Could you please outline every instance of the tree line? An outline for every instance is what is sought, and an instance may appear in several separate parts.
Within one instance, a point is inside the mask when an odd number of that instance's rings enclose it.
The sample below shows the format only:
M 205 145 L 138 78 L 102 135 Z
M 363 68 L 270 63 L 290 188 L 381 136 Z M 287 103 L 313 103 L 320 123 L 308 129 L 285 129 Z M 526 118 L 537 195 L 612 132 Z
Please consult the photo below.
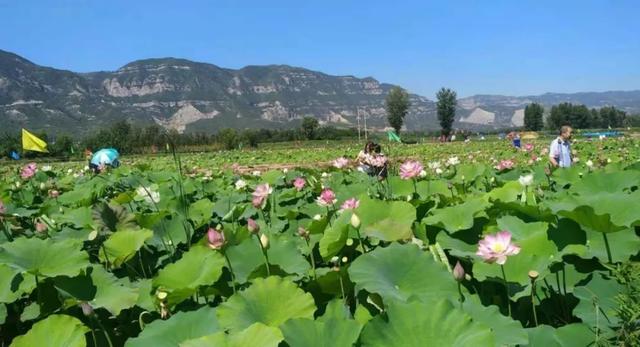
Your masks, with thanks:
M 247 129 L 241 130 L 229 128 L 221 129 L 217 134 L 195 133 L 180 133 L 175 130 L 167 130 L 159 125 L 153 124 L 145 126 L 134 124 L 125 120 L 116 122 L 109 127 L 98 130 L 80 138 L 75 138 L 67 134 L 52 136 L 43 131 L 33 133 L 48 143 L 49 153 L 37 153 L 29 152 L 22 155 L 26 157 L 51 156 L 65 158 L 75 155 L 80 156 L 86 149 L 93 150 L 110 147 L 116 148 L 122 153 L 142 153 L 160 151 L 165 151 L 169 144 L 173 144 L 179 147 L 215 147 L 219 149 L 236 149 L 246 147 L 256 147 L 261 143 L 307 140 L 336 140 L 346 138 L 352 138 L 357 136 L 357 129 L 349 128 L 338 128 L 331 126 L 321 126 L 316 118 L 310 117 L 304 117 L 301 128 L 287 129 Z M 5 133 L 0 137 L 0 157 L 9 156 L 12 151 L 21 152 L 21 136 L 19 132 Z

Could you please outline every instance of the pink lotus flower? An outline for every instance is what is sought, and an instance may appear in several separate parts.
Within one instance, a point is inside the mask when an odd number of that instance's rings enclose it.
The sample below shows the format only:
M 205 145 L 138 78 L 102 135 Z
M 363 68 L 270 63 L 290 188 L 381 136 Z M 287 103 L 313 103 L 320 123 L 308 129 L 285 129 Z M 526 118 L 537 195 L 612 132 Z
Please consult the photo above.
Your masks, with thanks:
M 503 160 L 494 168 L 499 171 L 500 171 L 512 169 L 514 166 L 514 162 L 511 160 Z
M 349 164 L 349 160 L 343 157 L 339 157 L 333 161 L 333 166 L 339 169 L 341 169 L 345 167 Z
M 368 161 L 370 165 L 380 168 L 385 166 L 387 162 L 387 157 L 383 155 L 373 155 L 375 156 L 371 156 Z
M 354 209 L 358 208 L 359 204 L 359 200 L 356 199 L 356 198 L 352 198 L 347 200 L 341 205 L 341 211 L 349 209 Z
M 270 187 L 268 183 L 264 183 L 257 186 L 252 194 L 253 198 L 252 203 L 254 207 L 259 208 L 263 207 L 268 197 L 272 192 L 272 188 Z
M 318 205 L 326 207 L 333 205 L 337 202 L 337 200 L 335 194 L 331 189 L 327 188 L 321 192 L 321 193 L 317 200 Z
M 476 255 L 481 256 L 485 262 L 491 263 L 495 262 L 501 265 L 505 264 L 508 256 L 515 255 L 520 252 L 520 248 L 511 242 L 511 233 L 508 231 L 501 231 L 493 235 L 486 235 L 479 243 Z
M 529 152 L 533 150 L 534 149 L 534 145 L 530 143 L 526 143 L 528 144 L 525 144 L 523 148 L 524 148 L 525 151 Z
M 400 166 L 400 175 L 401 179 L 405 179 L 406 180 L 418 177 L 423 169 L 421 162 L 411 160 L 404 163 Z
M 212 249 L 216 250 L 221 249 L 225 242 L 225 237 L 223 232 L 214 228 L 209 228 L 207 232 L 207 238 L 208 246 Z
M 28 179 L 34 176 L 37 170 L 37 166 L 36 163 L 32 163 L 34 162 L 28 164 L 23 167 L 21 173 L 21 177 L 24 179 Z
M 247 225 L 249 232 L 253 234 L 257 234 L 259 232 L 260 228 L 256 221 L 251 218 L 250 217 L 247 221 Z
M 298 177 L 294 180 L 293 184 L 297 191 L 301 191 L 303 189 L 306 184 L 306 180 L 305 179 L 301 177 Z
M 49 192 L 49 196 L 52 198 L 58 198 L 60 194 L 58 190 L 50 190 Z

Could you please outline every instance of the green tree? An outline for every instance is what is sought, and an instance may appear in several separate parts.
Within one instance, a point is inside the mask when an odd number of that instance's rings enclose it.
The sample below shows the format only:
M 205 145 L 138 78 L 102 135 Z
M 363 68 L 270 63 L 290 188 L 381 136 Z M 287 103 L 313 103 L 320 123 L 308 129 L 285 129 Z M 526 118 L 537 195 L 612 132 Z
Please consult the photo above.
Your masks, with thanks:
M 599 113 L 602 124 L 600 125 L 603 127 L 620 127 L 624 126 L 625 120 L 627 116 L 625 112 L 616 108 L 612 106 L 610 107 L 604 107 L 600 109 Z
M 314 139 L 316 131 L 319 127 L 319 123 L 317 119 L 313 117 L 304 117 L 302 121 L 301 129 L 305 137 L 309 140 Z
M 541 130 L 543 127 L 543 119 L 544 109 L 541 104 L 535 103 L 531 103 L 525 107 L 524 116 L 524 126 L 526 130 L 535 131 Z
M 456 108 L 457 102 L 457 96 L 456 92 L 448 88 L 441 88 L 437 94 L 437 114 L 442 130 L 443 134 L 447 136 L 450 134 L 455 117 Z
M 388 121 L 390 126 L 394 128 L 397 134 L 399 134 L 403 124 L 405 116 L 407 115 L 410 105 L 409 96 L 407 92 L 403 89 L 399 87 L 393 87 L 390 91 L 386 98 L 386 108 Z
M 235 129 L 231 128 L 226 128 L 221 130 L 218 134 L 218 141 L 228 150 L 236 149 L 238 147 L 240 140 L 238 133 Z
M 570 124 L 570 116 L 572 111 L 573 105 L 569 103 L 560 103 L 562 104 L 552 106 L 549 117 L 547 119 L 547 128 L 554 130 L 558 130 L 561 126 Z

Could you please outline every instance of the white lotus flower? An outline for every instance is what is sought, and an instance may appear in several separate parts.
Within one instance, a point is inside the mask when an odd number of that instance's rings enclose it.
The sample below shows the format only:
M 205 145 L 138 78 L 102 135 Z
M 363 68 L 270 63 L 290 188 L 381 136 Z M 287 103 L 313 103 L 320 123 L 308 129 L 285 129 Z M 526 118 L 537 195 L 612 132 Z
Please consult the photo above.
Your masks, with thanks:
M 419 174 L 420 177 L 423 178 L 427 176 L 427 174 L 425 170 L 421 170 L 421 172 Z
M 592 160 L 589 160 L 585 163 L 588 168 L 592 168 L 594 164 L 593 164 Z
M 48 172 L 52 170 L 52 167 L 50 165 L 46 165 L 42 167 L 41 170 L 45 172 Z
M 436 174 L 440 175 L 441 174 L 443 173 L 443 170 L 439 168 L 436 168 L 435 170 Z
M 252 175 L 255 176 L 260 176 L 261 174 L 262 173 L 258 170 L 256 170 L 252 172 Z
M 244 180 L 240 179 L 238 179 L 235 183 L 235 188 L 236 190 L 240 190 L 244 189 L 247 185 L 247 184 Z
M 530 186 L 533 182 L 533 175 L 531 174 L 527 174 L 529 175 L 521 176 L 520 175 L 518 182 L 524 187 Z
M 150 187 L 145 187 L 141 186 L 137 188 L 136 193 L 139 196 L 143 198 L 146 202 L 150 204 L 157 203 L 160 201 L 160 193 L 154 190 Z
M 447 165 L 450 166 L 454 166 L 459 164 L 460 162 L 459 158 L 456 156 L 452 157 L 450 157 L 447 162 Z

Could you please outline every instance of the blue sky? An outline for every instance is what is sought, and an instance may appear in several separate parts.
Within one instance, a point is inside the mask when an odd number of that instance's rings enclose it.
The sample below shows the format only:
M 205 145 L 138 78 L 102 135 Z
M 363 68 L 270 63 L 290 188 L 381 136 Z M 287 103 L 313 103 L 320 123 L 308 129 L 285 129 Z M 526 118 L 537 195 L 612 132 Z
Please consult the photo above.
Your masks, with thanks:
M 381 81 L 401 85 L 413 92 L 432 98 L 436 90 L 443 86 L 452 87 L 461 96 L 476 94 L 526 95 L 547 92 L 566 92 L 640 89 L 640 1 L 589 0 L 575 1 L 497 1 L 400 1 L 299 0 L 295 1 L 146 1 L 70 1 L 0 0 L 0 49 L 12 51 L 39 64 L 81 72 L 101 70 L 113 70 L 135 59 L 172 56 L 212 63 L 223 67 L 238 68 L 246 65 L 287 64 L 339 75 L 371 76 Z

